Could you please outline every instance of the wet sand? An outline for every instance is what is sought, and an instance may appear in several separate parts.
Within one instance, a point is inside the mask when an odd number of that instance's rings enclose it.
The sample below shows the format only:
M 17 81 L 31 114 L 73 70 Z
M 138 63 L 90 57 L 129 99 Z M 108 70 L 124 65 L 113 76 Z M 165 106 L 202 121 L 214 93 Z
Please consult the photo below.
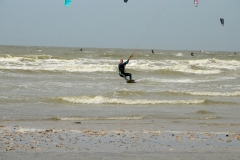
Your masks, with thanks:
M 183 129 L 175 130 L 171 130 L 172 127 L 177 128 L 176 124 L 160 127 L 160 125 L 132 123 L 108 123 L 104 122 L 100 123 L 88 122 L 71 122 L 49 121 L 19 122 L 9 121 L 0 124 L 0 151 L 1 159 L 30 159 L 34 158 L 41 159 L 43 158 L 48 159 L 111 159 L 115 157 L 114 159 L 193 159 L 193 157 L 199 159 L 240 159 L 239 151 L 240 145 L 240 132 L 235 132 L 233 127 L 232 130 L 224 126 L 220 131 L 215 131 L 214 126 L 211 130 L 204 126 L 193 129 L 195 126 L 178 126 Z

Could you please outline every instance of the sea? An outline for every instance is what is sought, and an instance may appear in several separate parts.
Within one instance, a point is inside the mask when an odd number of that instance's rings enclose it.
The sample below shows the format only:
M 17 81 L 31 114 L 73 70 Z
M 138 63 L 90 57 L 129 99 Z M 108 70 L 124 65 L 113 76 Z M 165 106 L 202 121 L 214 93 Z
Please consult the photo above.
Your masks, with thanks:
M 188 124 L 194 126 L 206 124 L 211 127 L 209 129 L 220 131 L 223 126 L 232 126 L 231 130 L 239 131 L 240 121 L 240 53 L 215 51 L 191 51 L 169 50 L 154 50 L 154 55 L 150 49 L 140 49 L 136 50 L 132 49 L 90 48 L 76 48 L 20 46 L 0 46 L 0 122 L 12 121 L 65 122 L 75 122 L 88 123 L 93 122 L 120 123 L 122 122 L 140 124 L 145 123 L 152 124 L 156 123 L 166 125 L 177 124 Z M 134 57 L 126 66 L 126 72 L 131 73 L 136 83 L 127 83 L 118 73 L 118 66 L 120 58 L 126 61 L 134 51 Z M 194 53 L 193 57 L 190 52 Z

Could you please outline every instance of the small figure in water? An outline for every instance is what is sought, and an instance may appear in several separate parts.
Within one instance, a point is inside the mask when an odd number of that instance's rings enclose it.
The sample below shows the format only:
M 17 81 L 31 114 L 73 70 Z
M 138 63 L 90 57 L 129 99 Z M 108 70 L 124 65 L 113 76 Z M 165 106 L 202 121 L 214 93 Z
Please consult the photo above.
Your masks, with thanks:
M 154 54 L 154 50 L 152 50 L 153 55 Z
M 131 60 L 134 54 L 132 54 L 125 63 L 124 61 L 123 63 L 123 59 L 120 59 L 120 62 L 118 66 L 119 70 L 119 75 L 125 79 L 127 81 L 128 81 L 127 77 L 128 75 L 131 81 L 132 79 L 132 77 L 131 73 L 126 73 L 125 71 L 125 67 L 128 63 L 130 59 Z
M 224 26 L 224 19 L 222 18 L 220 18 L 221 25 Z
M 194 53 L 192 51 L 191 56 L 194 56 Z
M 82 52 L 83 50 L 81 47 L 80 51 Z

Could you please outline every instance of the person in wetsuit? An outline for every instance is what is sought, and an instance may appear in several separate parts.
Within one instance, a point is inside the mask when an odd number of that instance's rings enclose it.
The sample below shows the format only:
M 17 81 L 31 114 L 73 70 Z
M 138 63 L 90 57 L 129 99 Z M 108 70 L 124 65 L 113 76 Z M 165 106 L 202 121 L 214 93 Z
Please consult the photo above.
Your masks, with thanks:
M 125 79 L 127 81 L 128 80 L 127 77 L 128 75 L 131 81 L 132 80 L 132 76 L 131 73 L 126 73 L 125 71 L 125 67 L 128 63 L 130 59 L 131 60 L 134 54 L 132 54 L 126 62 L 123 62 L 123 59 L 120 59 L 120 62 L 118 66 L 119 70 L 119 75 Z

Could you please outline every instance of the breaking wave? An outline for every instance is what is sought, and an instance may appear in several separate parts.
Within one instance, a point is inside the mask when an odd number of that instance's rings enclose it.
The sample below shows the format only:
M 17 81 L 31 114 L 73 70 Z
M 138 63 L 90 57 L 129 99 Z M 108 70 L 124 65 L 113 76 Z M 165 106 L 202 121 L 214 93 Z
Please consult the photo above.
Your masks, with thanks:
M 218 96 L 233 97 L 240 96 L 240 92 L 238 91 L 234 92 L 182 92 L 190 95 L 199 96 Z
M 86 59 L 69 59 L 71 60 L 65 59 L 53 59 L 49 57 L 45 59 L 46 56 L 36 56 L 30 57 L 32 56 L 24 57 L 4 57 L 0 58 L 0 69 L 22 70 L 41 71 L 41 70 L 46 71 L 57 71 L 78 72 L 96 72 L 100 71 L 105 72 L 115 72 L 116 70 L 116 66 L 117 62 L 116 61 L 115 64 L 110 64 L 115 62 L 114 61 L 107 60 L 103 60 L 99 59 L 100 60 Z
M 181 95 L 183 94 L 195 96 L 211 96 L 230 97 L 236 97 L 240 96 L 240 92 L 239 91 L 233 92 L 194 92 L 178 91 L 160 91 L 156 92 L 150 91 L 136 91 L 130 90 L 127 90 L 123 91 L 118 91 L 110 94 L 114 94 L 122 96 L 130 96 L 145 95 L 157 95 L 157 94 L 161 95 L 165 94 L 176 95 Z
M 59 97 L 58 99 L 68 102 L 74 103 L 85 104 L 117 104 L 136 105 L 148 105 L 165 104 L 201 104 L 205 102 L 205 100 L 159 100 L 135 99 L 123 99 L 111 98 L 100 96 L 91 97 L 87 96 L 84 96 L 80 97 Z
M 72 121 L 87 120 L 139 120 L 144 118 L 141 116 L 123 116 L 125 117 L 119 116 L 115 116 L 117 117 L 60 117 L 56 118 L 59 120 L 68 121 Z
M 26 70 L 37 71 L 41 70 L 48 71 L 56 71 L 79 72 L 118 72 L 117 66 L 120 60 L 104 59 L 99 59 L 83 58 L 71 59 L 57 58 L 50 55 L 34 55 L 20 56 L 0 55 L 0 69 L 19 70 Z M 152 71 L 165 71 L 186 73 L 199 74 L 219 74 L 225 70 L 236 70 L 240 68 L 240 62 L 236 60 L 225 60 L 211 59 L 189 60 L 148 60 L 140 59 L 138 60 L 132 60 L 128 65 L 128 69 L 147 72 Z

